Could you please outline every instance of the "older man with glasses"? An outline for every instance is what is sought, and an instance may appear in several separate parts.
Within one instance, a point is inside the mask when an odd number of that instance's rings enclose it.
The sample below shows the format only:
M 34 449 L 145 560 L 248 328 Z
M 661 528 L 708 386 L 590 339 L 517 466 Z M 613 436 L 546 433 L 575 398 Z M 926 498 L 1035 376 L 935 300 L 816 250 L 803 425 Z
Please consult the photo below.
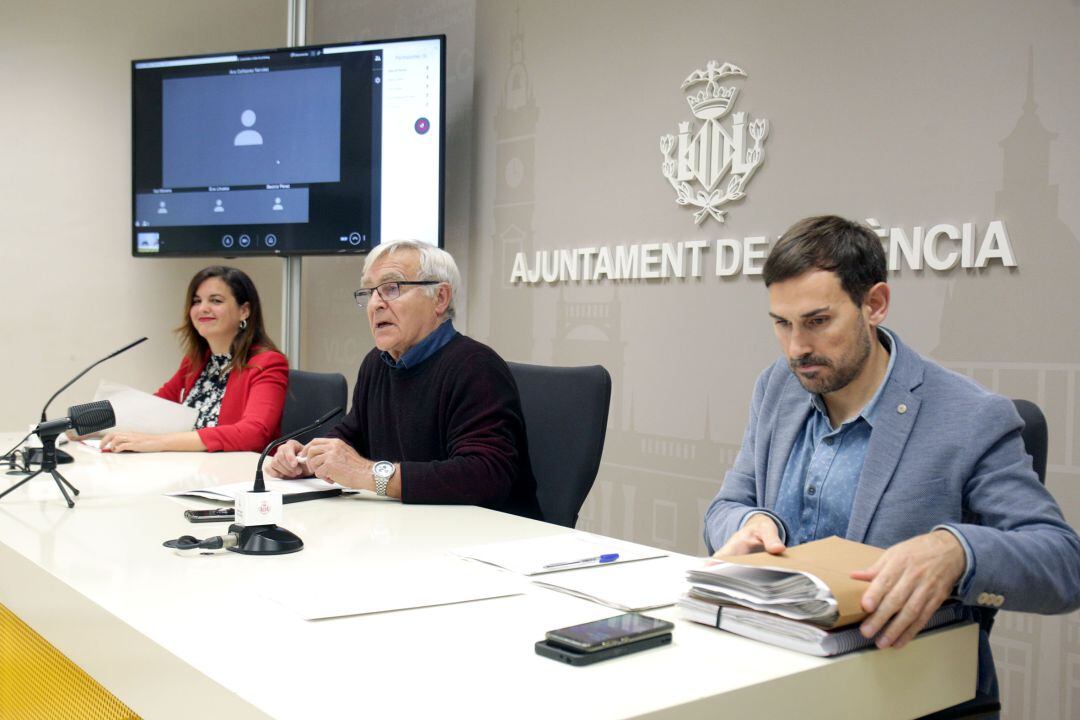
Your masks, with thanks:
M 366 312 L 376 347 L 365 357 L 358 374 L 350 412 L 327 438 L 318 438 L 303 446 L 294 440 L 280 447 L 271 465 L 270 472 L 284 478 L 311 476 L 414 503 L 473 504 L 534 518 L 540 518 L 518 391 L 506 363 L 490 348 L 457 332 L 453 326 L 454 300 L 460 288 L 460 274 L 450 253 L 420 241 L 400 241 L 377 246 L 365 259 L 361 288 L 354 293 L 357 305 Z

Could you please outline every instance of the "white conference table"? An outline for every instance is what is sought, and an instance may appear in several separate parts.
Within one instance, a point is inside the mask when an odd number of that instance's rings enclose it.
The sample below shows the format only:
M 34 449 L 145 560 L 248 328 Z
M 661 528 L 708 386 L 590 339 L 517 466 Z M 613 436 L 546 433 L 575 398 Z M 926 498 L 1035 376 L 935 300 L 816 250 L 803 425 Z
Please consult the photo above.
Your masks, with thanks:
M 530 586 L 523 595 L 435 607 L 308 622 L 265 597 L 267 589 L 293 582 L 311 586 L 313 593 L 335 580 L 384 582 L 464 562 L 445 553 L 457 546 L 569 532 L 563 528 L 474 507 L 412 506 L 372 498 L 344 497 L 286 505 L 283 525 L 303 537 L 305 550 L 286 556 L 181 556 L 161 546 L 162 541 L 187 533 L 201 537 L 226 531 L 226 523 L 190 524 L 181 511 L 199 504 L 162 496 L 163 492 L 235 482 L 252 477 L 257 456 L 251 453 L 114 455 L 68 446 L 77 461 L 59 469 L 82 493 L 68 510 L 51 478 L 39 477 L 0 501 L 0 602 L 144 718 L 256 718 L 437 717 L 504 718 L 758 717 L 767 718 L 913 717 L 971 698 L 975 686 L 977 634 L 973 624 L 924 634 L 903 650 L 865 651 L 834 659 L 820 659 L 768 646 L 679 619 L 673 607 L 649 613 L 676 621 L 673 645 L 583 667 L 570 667 L 536 655 L 532 646 L 547 630 L 610 616 L 617 611 L 551 590 Z M 0 434 L 0 451 L 19 438 Z M 18 480 L 0 474 L 0 491 Z

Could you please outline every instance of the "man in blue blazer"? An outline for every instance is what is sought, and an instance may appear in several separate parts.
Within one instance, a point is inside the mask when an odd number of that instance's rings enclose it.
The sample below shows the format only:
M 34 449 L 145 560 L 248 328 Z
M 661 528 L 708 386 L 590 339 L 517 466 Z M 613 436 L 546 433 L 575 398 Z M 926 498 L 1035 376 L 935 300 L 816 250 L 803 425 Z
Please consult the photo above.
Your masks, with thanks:
M 1011 401 L 918 355 L 882 326 L 891 302 L 882 242 L 867 228 L 836 216 L 803 219 L 783 234 L 763 266 L 772 322 L 784 356 L 761 374 L 754 389 L 749 421 L 739 454 L 705 517 L 705 538 L 709 550 L 719 556 L 761 551 L 780 553 L 784 547 L 834 535 L 888 549 L 877 563 L 852 575 L 870 582 L 861 602 L 869 614 L 861 629 L 881 647 L 906 645 L 947 597 L 958 597 L 981 623 L 979 691 L 996 697 L 997 687 L 987 637 L 995 608 L 1052 614 L 1080 608 L 1080 540 L 1036 475 L 1020 438 L 1023 424 Z

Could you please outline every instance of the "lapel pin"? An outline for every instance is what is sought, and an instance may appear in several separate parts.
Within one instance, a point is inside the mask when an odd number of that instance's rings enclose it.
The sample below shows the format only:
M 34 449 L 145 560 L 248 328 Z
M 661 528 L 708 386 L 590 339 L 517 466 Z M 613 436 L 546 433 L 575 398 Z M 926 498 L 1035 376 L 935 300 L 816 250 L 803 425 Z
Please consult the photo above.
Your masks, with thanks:
M 906 404 L 901 404 L 897 406 L 897 411 L 899 414 L 903 414 L 907 412 L 908 408 Z

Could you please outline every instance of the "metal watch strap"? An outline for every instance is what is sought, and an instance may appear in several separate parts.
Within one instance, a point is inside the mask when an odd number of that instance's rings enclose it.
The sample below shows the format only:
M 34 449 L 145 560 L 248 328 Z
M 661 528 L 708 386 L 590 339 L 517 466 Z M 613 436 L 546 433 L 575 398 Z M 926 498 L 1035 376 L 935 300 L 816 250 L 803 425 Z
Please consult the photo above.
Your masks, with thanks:
M 374 479 L 376 495 L 380 496 L 387 496 L 388 485 L 395 472 L 394 465 L 388 461 L 377 461 L 372 467 L 372 472 Z M 389 474 L 381 474 L 374 469 L 381 466 L 389 466 L 390 469 Z

